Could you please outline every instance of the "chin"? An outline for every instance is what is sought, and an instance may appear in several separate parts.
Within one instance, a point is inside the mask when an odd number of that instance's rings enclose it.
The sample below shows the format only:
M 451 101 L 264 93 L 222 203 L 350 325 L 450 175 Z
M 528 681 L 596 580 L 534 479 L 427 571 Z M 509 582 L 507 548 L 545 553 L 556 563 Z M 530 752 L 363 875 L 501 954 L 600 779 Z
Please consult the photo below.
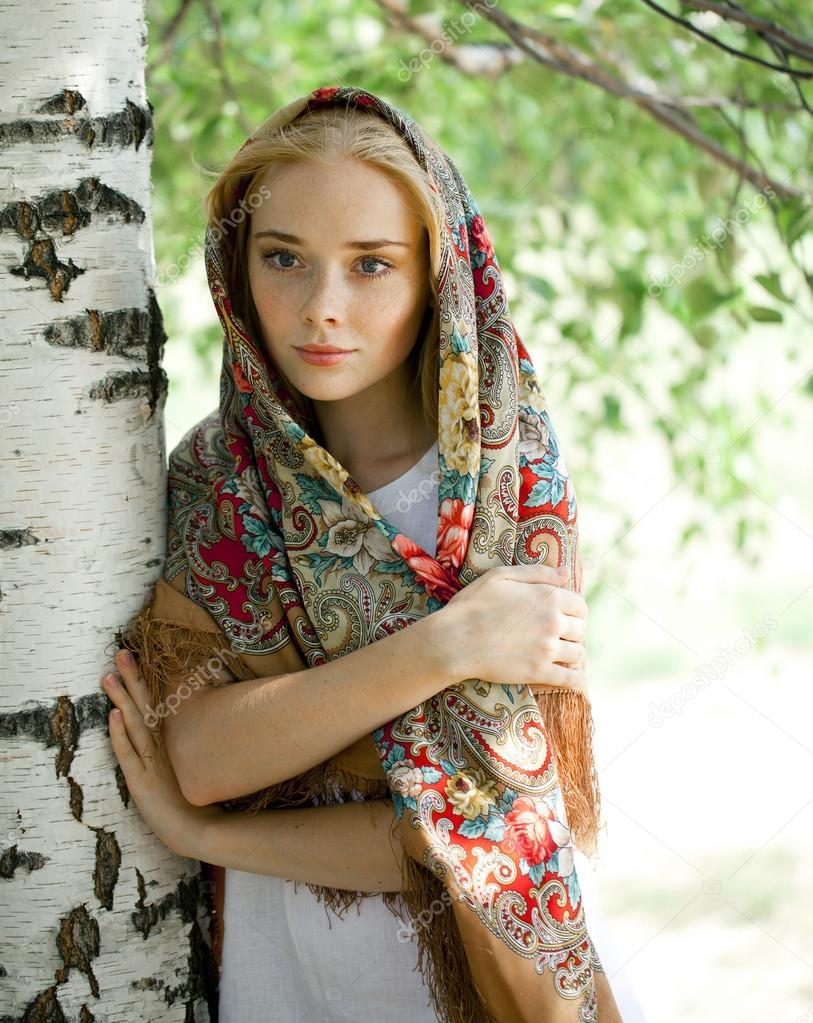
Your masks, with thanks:
M 314 379 L 316 375 L 325 370 L 315 366 L 313 375 L 307 373 L 303 374 L 300 367 L 296 373 L 285 373 L 288 379 L 300 393 L 312 400 L 321 401 L 335 401 L 350 397 L 366 389 L 366 385 L 358 381 L 355 377 L 340 376 L 333 368 L 330 372 L 333 374 L 332 378 Z

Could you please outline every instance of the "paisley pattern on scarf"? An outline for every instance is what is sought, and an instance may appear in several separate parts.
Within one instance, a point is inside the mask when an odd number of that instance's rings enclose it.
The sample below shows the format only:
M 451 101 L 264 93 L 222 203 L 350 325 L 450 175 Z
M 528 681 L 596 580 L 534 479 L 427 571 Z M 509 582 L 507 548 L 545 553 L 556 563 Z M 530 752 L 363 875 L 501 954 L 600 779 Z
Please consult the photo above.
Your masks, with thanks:
M 321 665 L 404 628 L 443 607 L 458 590 L 494 566 L 542 562 L 569 567 L 569 587 L 581 591 L 576 496 L 532 361 L 510 318 L 502 276 L 481 212 L 457 168 L 408 115 L 368 92 L 348 86 L 318 89 L 274 114 L 254 135 L 324 104 L 365 106 L 395 126 L 429 176 L 444 229 L 439 286 L 438 552 L 434 558 L 382 517 L 345 468 L 313 439 L 268 357 L 231 306 L 221 242 L 208 228 L 205 249 L 208 283 L 224 332 L 220 406 L 186 435 L 170 457 L 168 579 L 182 572 L 186 595 L 210 612 L 236 652 L 267 654 L 294 642 L 308 666 Z M 393 804 L 412 856 L 441 879 L 463 915 L 472 913 L 507 956 L 526 959 L 537 978 L 535 1019 L 597 1021 L 596 977 L 603 969 L 585 927 L 569 817 L 550 736 L 530 688 L 471 678 L 450 687 L 372 734 L 391 789 Z M 507 630 L 533 628 L 533 606 L 526 621 L 504 623 Z M 477 988 L 489 987 L 475 967 Z M 286 614 L 271 612 L 278 599 Z M 594 834 L 585 829 L 585 848 Z

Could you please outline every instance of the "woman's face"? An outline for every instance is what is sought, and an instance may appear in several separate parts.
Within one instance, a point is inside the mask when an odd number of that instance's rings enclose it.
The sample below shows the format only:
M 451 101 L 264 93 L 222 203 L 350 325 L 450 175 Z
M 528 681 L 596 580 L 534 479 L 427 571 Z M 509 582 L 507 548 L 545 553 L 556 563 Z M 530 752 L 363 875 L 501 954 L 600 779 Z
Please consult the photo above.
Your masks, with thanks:
M 300 392 L 317 401 L 334 401 L 356 395 L 393 373 L 406 359 L 415 341 L 430 296 L 428 243 L 424 226 L 409 211 L 402 188 L 376 168 L 346 158 L 330 167 L 314 162 L 289 163 L 271 167 L 257 183 L 259 194 L 269 196 L 253 209 L 248 245 L 249 282 L 266 348 L 274 363 Z M 310 364 L 295 350 L 300 346 L 322 347 L 328 344 L 352 351 L 331 364 Z

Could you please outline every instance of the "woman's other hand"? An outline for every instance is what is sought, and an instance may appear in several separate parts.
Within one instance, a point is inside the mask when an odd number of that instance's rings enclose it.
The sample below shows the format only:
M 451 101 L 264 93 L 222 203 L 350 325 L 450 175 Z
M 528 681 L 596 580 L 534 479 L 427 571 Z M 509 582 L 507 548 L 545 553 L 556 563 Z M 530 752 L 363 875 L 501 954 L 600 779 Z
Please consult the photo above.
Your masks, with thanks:
M 558 575 L 556 567 L 539 563 L 491 568 L 455 594 L 438 614 L 446 615 L 446 627 L 454 647 L 455 674 L 460 678 L 480 678 L 493 683 L 574 688 L 586 693 L 585 650 L 587 605 L 582 595 L 565 587 L 567 572 Z
M 211 806 L 198 807 L 188 802 L 183 795 L 164 743 L 158 741 L 152 729 L 147 726 L 144 716 L 149 706 L 149 690 L 131 654 L 125 650 L 118 650 L 115 661 L 121 677 L 111 674 L 104 677 L 101 685 L 115 706 L 109 717 L 109 731 L 114 752 L 125 778 L 129 793 L 152 832 L 168 847 L 180 855 L 195 859 L 205 824 L 224 815 L 222 808 Z

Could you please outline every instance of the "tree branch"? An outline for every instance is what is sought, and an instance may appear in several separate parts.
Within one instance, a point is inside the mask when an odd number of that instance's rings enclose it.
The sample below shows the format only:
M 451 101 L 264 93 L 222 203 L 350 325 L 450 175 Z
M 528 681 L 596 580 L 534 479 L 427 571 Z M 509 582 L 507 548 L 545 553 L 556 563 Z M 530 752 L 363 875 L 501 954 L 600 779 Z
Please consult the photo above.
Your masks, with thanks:
M 773 37 L 784 49 L 805 60 L 813 60 L 813 45 L 776 23 L 747 13 L 739 5 L 733 6 L 728 4 L 698 0 L 682 0 L 686 5 L 698 10 L 707 10 L 726 20 L 737 22 L 765 37 Z
M 520 23 L 496 8 L 484 7 L 476 0 L 459 0 L 463 5 L 476 11 L 499 27 L 522 50 L 535 60 L 571 77 L 578 78 L 620 98 L 628 99 L 662 124 L 705 152 L 715 160 L 739 173 L 756 188 L 762 190 L 769 186 L 782 198 L 800 198 L 805 194 L 791 185 L 780 182 L 731 153 L 699 128 L 688 110 L 658 100 L 611 74 L 588 57 L 529 26 Z
M 148 72 L 168 61 L 171 54 L 172 45 L 183 20 L 192 5 L 193 0 L 181 0 L 177 10 L 165 27 L 160 38 L 161 46 L 160 55 L 149 65 Z
M 222 24 L 219 12 L 212 0 L 201 0 L 214 31 L 214 36 L 212 45 L 215 62 L 219 72 L 224 93 L 238 107 L 236 116 L 242 130 L 246 135 L 250 134 L 254 126 L 249 124 L 242 113 L 238 96 L 227 70 L 225 60 L 225 49 L 223 41 Z
M 800 71 L 789 67 L 787 62 L 783 65 L 774 64 L 759 57 L 737 49 L 722 42 L 685 19 L 673 14 L 652 0 L 642 0 L 646 5 L 659 14 L 674 23 L 678 24 L 718 48 L 741 59 L 753 62 L 774 71 L 781 72 L 797 78 L 809 79 L 813 78 L 813 72 Z
M 411 32 L 421 37 L 431 46 L 441 40 L 444 45 L 431 51 L 438 57 L 464 74 L 476 77 L 498 78 L 514 65 L 525 61 L 525 55 L 514 47 L 503 43 L 449 45 L 443 37 L 444 27 L 440 18 L 433 14 L 409 15 L 406 0 L 376 0 L 377 5 L 386 13 L 388 23 L 398 30 Z

